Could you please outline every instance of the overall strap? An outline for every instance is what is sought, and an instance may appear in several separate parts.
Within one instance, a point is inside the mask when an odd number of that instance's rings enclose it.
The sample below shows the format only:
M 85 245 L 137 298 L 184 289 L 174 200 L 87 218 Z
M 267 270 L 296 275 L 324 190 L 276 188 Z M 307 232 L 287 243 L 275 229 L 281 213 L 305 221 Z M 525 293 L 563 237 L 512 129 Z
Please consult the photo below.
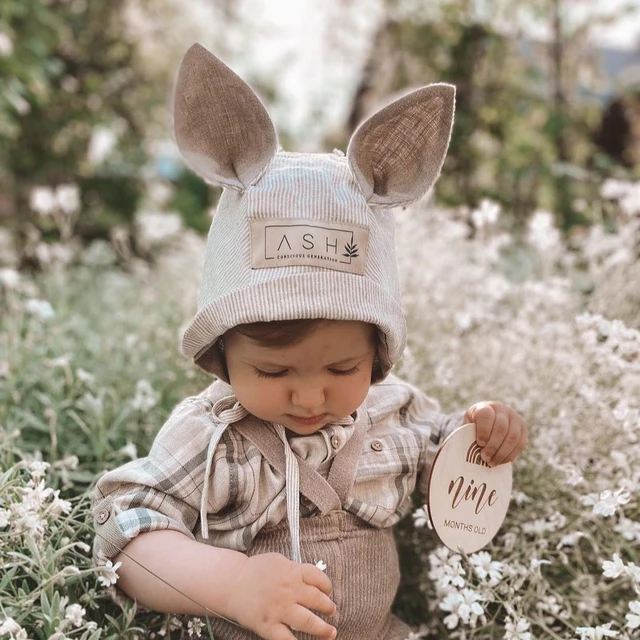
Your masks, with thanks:
M 253 444 L 270 464 L 278 471 L 284 475 L 286 474 L 286 460 L 283 442 L 268 424 L 258 422 L 252 417 L 248 417 L 234 424 L 234 429 Z M 322 514 L 341 508 L 342 502 L 336 492 L 324 478 L 304 460 L 298 459 L 298 463 L 300 486 L 300 493 L 316 505 Z
M 345 504 L 348 496 L 353 486 L 357 472 L 358 464 L 362 451 L 365 434 L 367 430 L 366 423 L 369 419 L 368 413 L 365 408 L 361 408 L 358 412 L 358 419 L 354 426 L 354 432 L 344 446 L 336 455 L 332 463 L 327 480 L 329 484 L 339 497 L 341 505 Z

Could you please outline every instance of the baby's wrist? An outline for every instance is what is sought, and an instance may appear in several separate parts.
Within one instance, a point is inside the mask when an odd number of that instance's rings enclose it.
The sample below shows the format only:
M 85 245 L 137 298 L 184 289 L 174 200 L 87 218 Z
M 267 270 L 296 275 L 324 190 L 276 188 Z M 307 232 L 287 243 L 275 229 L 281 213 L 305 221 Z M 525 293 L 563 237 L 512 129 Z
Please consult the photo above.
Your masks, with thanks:
M 212 591 L 213 600 L 211 608 L 222 616 L 232 618 L 235 622 L 234 611 L 234 605 L 238 600 L 240 596 L 237 586 L 241 575 L 245 573 L 248 557 L 244 554 L 237 551 L 216 549 L 217 552 L 224 551 L 224 560 L 217 563 L 217 569 L 215 582 L 216 584 Z

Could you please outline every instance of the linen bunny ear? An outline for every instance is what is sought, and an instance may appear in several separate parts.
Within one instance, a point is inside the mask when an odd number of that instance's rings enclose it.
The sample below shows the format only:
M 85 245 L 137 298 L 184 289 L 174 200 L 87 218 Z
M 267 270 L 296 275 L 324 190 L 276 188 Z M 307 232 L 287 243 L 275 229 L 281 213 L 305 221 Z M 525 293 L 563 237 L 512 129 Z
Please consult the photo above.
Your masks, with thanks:
M 257 180 L 277 151 L 278 145 L 277 135 L 271 119 L 257 96 L 245 82 L 220 60 L 197 42 L 189 48 L 182 61 L 174 87 L 172 103 L 174 135 L 179 149 L 191 169 L 209 183 L 243 190 Z
M 359 184 L 369 204 L 389 207 L 407 204 L 424 195 L 434 184 L 439 174 L 445 158 L 452 130 L 455 102 L 455 86 L 443 83 L 435 83 L 414 91 L 383 108 L 361 124 L 351 137 L 346 154 L 352 173 Z

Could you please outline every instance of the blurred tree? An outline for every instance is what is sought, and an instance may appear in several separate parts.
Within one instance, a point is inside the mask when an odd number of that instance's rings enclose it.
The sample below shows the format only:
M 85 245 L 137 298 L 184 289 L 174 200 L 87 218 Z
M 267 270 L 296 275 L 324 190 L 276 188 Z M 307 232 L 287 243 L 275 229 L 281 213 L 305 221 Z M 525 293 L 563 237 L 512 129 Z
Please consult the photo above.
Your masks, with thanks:
M 590 221 L 574 205 L 580 195 L 591 188 L 583 168 L 594 149 L 590 138 L 599 106 L 580 97 L 581 78 L 597 74 L 595 56 L 587 44 L 594 25 L 610 21 L 631 9 L 627 6 L 609 17 L 595 17 L 587 6 L 587 18 L 581 23 L 565 19 L 569 0 L 491 0 L 481 3 L 470 0 L 442 0 L 429 4 L 397 0 L 386 0 L 384 16 L 374 36 L 359 85 L 355 90 L 345 139 L 382 96 L 433 82 L 450 82 L 457 86 L 457 111 L 449 155 L 437 189 L 444 203 L 476 206 L 487 196 L 501 203 L 512 213 L 515 229 L 522 228 L 530 213 L 538 206 L 555 210 L 564 229 Z M 526 41 L 517 26 L 527 19 L 546 25 L 551 36 L 546 44 Z
M 11 53 L 0 58 L 0 168 L 0 182 L 3 191 L 11 194 L 11 199 L 4 202 L 3 218 L 24 237 L 30 224 L 38 226 L 39 221 L 29 206 L 29 195 L 34 185 L 78 184 L 85 210 L 76 223 L 76 234 L 105 235 L 113 221 L 129 221 L 135 210 L 140 188 L 137 172 L 146 159 L 142 143 L 145 132 L 144 113 L 149 95 L 139 89 L 147 84 L 136 60 L 136 44 L 127 37 L 123 14 L 124 0 L 92 4 L 85 0 L 5 0 L 0 11 L 0 28 L 13 43 Z M 88 153 L 99 125 L 104 132 L 110 132 L 109 147 L 116 147 L 115 161 L 96 171 L 105 149 Z M 102 225 L 102 213 L 113 220 Z
M 39 215 L 30 204 L 34 186 L 54 189 L 62 184 L 78 186 L 80 214 L 73 221 L 72 233 L 82 238 L 110 237 L 113 231 L 127 232 L 139 207 L 147 179 L 157 177 L 151 162 L 158 153 L 157 141 L 170 136 L 170 95 L 177 62 L 190 44 L 207 28 L 212 35 L 234 26 L 235 10 L 232 2 L 209 3 L 216 28 L 211 28 L 201 12 L 207 10 L 206 2 L 194 2 L 189 12 L 175 0 L 113 0 L 104 3 L 85 0 L 4 0 L 0 5 L 0 194 L 0 223 L 16 232 L 20 249 L 27 252 L 41 234 L 52 240 L 62 236 L 52 217 Z M 182 194 L 171 201 L 179 208 L 187 206 L 187 223 L 199 229 L 208 218 L 209 199 Z M 216 41 L 217 51 L 224 50 L 224 37 Z M 37 263 L 35 256 L 23 255 L 23 261 Z M 187 182 L 179 179 L 175 183 L 179 189 Z M 192 28 L 194 22 L 199 23 L 199 31 Z

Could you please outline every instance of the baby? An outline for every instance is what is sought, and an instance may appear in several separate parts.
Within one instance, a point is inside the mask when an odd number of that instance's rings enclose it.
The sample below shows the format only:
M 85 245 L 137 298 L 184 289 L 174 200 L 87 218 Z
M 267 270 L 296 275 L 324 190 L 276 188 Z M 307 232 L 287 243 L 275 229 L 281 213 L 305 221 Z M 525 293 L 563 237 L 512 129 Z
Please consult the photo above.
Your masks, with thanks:
M 513 461 L 527 443 L 525 422 L 513 409 L 499 402 L 481 402 L 453 415 L 442 414 L 436 401 L 389 372 L 402 355 L 406 342 L 395 253 L 393 207 L 416 201 L 432 187 L 444 162 L 453 122 L 454 87 L 432 84 L 402 97 L 367 119 L 353 135 L 346 153 L 306 154 L 282 152 L 269 114 L 247 84 L 198 43 L 187 51 L 178 74 L 173 100 L 175 139 L 189 166 L 209 183 L 225 186 L 209 234 L 197 313 L 183 335 L 182 352 L 217 378 L 205 391 L 176 405 L 146 456 L 102 475 L 94 491 L 95 563 L 122 562 L 116 598 L 133 598 L 145 608 L 177 614 L 210 615 L 215 637 L 223 640 L 340 638 L 344 640 L 404 640 L 412 630 L 390 612 L 399 582 L 399 565 L 391 527 L 410 510 L 413 489 L 426 490 L 431 463 L 440 444 L 458 425 L 474 423 L 483 458 L 492 465 Z

